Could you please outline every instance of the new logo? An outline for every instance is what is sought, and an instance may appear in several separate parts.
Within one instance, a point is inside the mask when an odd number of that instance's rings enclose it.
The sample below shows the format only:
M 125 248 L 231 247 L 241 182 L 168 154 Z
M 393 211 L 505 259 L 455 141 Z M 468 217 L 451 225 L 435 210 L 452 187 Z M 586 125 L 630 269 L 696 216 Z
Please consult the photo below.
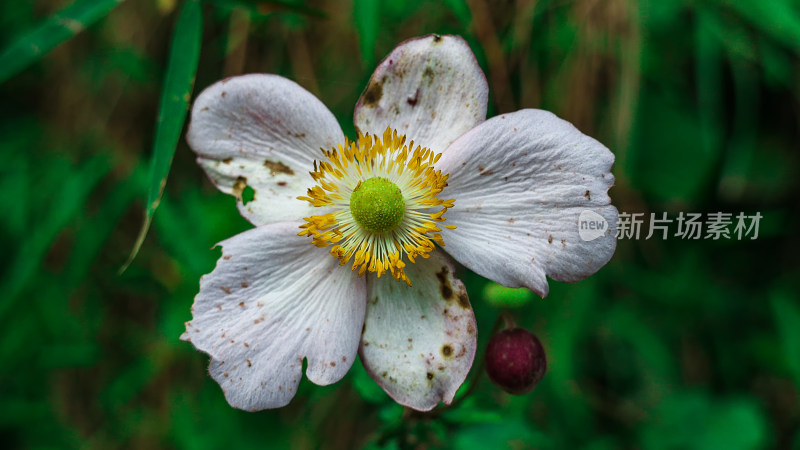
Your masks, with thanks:
M 580 213 L 578 222 L 580 238 L 585 241 L 592 241 L 606 234 L 608 227 L 608 222 L 604 217 L 593 211 L 585 210 Z

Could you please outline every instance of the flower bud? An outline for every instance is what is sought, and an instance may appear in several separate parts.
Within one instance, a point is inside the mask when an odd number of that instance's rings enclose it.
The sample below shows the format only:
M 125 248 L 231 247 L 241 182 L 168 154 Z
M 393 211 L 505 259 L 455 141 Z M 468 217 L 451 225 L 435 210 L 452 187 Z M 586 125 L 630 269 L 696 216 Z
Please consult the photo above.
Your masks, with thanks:
M 485 358 L 486 370 L 489 377 L 497 386 L 509 393 L 519 395 L 531 392 L 544 375 L 546 370 L 546 361 L 544 348 L 538 338 L 527 330 L 520 328 L 509 328 L 496 333 L 490 340 L 487 347 Z

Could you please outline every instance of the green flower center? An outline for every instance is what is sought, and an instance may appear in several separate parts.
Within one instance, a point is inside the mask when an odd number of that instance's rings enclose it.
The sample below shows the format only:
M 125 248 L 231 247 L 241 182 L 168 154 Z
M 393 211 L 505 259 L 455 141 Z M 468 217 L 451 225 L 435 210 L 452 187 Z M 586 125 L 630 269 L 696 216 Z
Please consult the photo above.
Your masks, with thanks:
M 352 193 L 350 199 L 350 207 L 351 213 L 356 222 L 369 232 L 378 233 L 384 233 L 392 230 L 402 222 L 405 210 L 405 201 L 399 188 L 386 178 L 374 177 L 360 183 Z

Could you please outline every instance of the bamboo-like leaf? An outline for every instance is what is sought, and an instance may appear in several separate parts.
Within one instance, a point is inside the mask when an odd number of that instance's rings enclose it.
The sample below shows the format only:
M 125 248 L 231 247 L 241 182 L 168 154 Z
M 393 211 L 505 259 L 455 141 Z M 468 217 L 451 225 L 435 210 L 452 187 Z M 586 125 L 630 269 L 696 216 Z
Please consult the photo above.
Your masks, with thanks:
M 162 196 L 176 147 L 184 125 L 198 64 L 202 35 L 202 9 L 198 0 L 187 0 L 182 7 L 174 30 L 156 126 L 150 170 L 150 178 L 144 222 L 128 260 L 120 271 L 124 271 L 136 256 L 144 240 L 156 209 Z
M 359 43 L 363 62 L 365 67 L 372 67 L 375 61 L 375 47 L 377 39 L 380 16 L 380 5 L 378 0 L 354 0 L 353 7 L 353 21 L 358 34 Z
M 79 0 L 69 6 L 52 15 L 37 27 L 21 36 L 12 42 L 0 52 L 0 83 L 5 81 L 39 59 L 59 44 L 65 41 L 106 15 L 123 0 Z

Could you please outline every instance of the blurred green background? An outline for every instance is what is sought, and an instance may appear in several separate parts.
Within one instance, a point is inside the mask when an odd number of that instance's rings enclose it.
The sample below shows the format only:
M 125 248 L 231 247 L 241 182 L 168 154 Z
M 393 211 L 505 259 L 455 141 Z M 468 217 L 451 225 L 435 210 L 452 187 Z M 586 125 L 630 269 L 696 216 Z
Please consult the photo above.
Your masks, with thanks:
M 3 253 L 0 304 L 0 441 L 2 448 L 359 448 L 721 449 L 800 448 L 800 216 L 800 2 L 793 0 L 522 0 L 373 1 L 113 0 L 0 1 L 0 249 Z M 433 32 L 462 35 L 476 54 L 491 86 L 489 116 L 526 107 L 550 109 L 609 146 L 616 155 L 616 186 L 609 192 L 621 212 L 762 213 L 758 240 L 621 240 L 614 259 L 596 275 L 578 284 L 551 283 L 551 295 L 543 300 L 505 291 L 462 269 L 479 324 L 479 356 L 498 313 L 505 310 L 543 339 L 550 369 L 533 394 L 512 398 L 484 380 L 455 407 L 415 414 L 392 402 L 356 363 L 344 381 L 322 388 L 303 380 L 298 396 L 284 409 L 249 414 L 230 408 L 206 371 L 207 357 L 178 339 L 202 275 L 211 271 L 219 254 L 213 244 L 251 226 L 236 211 L 234 199 L 218 192 L 205 177 L 183 139 L 183 116 L 198 55 L 194 93 L 223 77 L 252 72 L 278 73 L 295 80 L 323 100 L 353 138 L 352 109 L 377 62 L 403 39 Z M 168 170 L 167 188 L 139 254 L 124 274 L 117 274 L 135 244 L 144 216 Z M 467 386 L 478 378 L 477 362 Z

